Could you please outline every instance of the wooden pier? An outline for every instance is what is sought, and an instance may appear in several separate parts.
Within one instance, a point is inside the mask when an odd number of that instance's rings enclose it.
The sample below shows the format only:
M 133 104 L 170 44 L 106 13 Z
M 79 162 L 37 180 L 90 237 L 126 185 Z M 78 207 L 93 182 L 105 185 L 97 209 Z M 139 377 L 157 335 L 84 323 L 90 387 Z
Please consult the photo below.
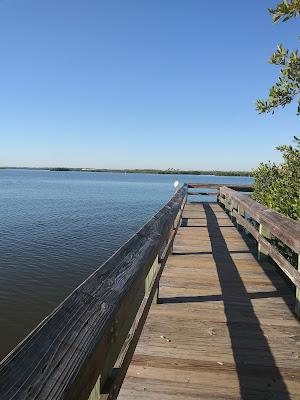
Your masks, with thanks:
M 291 311 L 294 305 L 294 295 L 272 264 L 257 261 L 257 244 L 238 230 L 219 204 L 194 203 L 185 205 L 182 223 L 175 238 L 173 254 L 169 256 L 160 283 L 160 304 L 152 306 L 132 361 L 119 396 L 120 400 L 155 399 L 264 399 L 268 398 L 281 399 L 300 398 L 300 333 L 299 324 Z
M 252 191 L 249 187 L 222 187 L 218 185 L 190 184 L 182 187 L 164 208 L 159 212 L 113 256 L 78 288 L 0 364 L 0 398 L 7 400 L 67 399 L 86 400 L 111 399 L 130 400 L 255 399 L 300 399 L 300 328 L 299 324 L 300 274 L 273 246 L 274 237 L 287 244 L 294 253 L 300 254 L 300 224 L 253 201 L 245 192 Z M 217 196 L 219 202 L 198 202 L 197 195 L 204 193 Z

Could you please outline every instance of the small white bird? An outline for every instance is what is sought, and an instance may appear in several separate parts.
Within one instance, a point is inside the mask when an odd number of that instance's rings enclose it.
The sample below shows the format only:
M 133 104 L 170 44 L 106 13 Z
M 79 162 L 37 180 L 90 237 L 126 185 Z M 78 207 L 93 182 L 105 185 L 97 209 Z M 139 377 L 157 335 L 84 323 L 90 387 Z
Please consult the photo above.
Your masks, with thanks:
M 179 181 L 175 181 L 174 184 L 174 188 L 176 189 L 178 187 L 179 183 Z

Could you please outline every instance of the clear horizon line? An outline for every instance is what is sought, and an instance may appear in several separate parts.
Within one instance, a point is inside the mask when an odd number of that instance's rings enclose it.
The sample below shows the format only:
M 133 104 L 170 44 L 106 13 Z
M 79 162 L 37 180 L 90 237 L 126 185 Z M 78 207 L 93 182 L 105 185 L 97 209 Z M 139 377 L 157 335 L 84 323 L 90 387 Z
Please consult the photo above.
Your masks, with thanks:
M 77 167 L 55 166 L 50 167 L 48 166 L 7 166 L 3 165 L 5 166 L 0 166 L 0 169 L 35 169 L 46 170 L 57 169 L 62 168 L 60 169 L 79 170 L 95 170 L 118 171 L 134 171 L 132 170 L 141 171 L 145 170 L 154 171 L 182 171 L 213 172 L 217 171 L 222 172 L 251 172 L 254 168 L 248 169 L 194 169 L 166 168 L 168 169 L 160 168 L 150 168 L 146 167 L 138 168 L 117 168 L 95 167 Z

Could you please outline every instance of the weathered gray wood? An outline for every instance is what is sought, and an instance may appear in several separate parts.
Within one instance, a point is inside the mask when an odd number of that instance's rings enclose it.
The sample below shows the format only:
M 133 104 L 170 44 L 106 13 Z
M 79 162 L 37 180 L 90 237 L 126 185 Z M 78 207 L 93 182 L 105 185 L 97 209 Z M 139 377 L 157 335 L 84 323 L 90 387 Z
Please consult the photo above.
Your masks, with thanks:
M 99 377 L 106 369 L 107 362 L 111 366 L 114 362 L 108 351 L 113 343 L 117 342 L 120 331 L 124 335 L 124 325 L 133 301 L 138 295 L 149 271 L 158 253 L 160 245 L 168 235 L 174 220 L 186 196 L 187 187 L 183 186 L 173 197 L 155 216 L 104 264 L 85 281 L 16 348 L 3 361 L 0 366 L 0 398 L 6 400 L 77 399 L 75 400 L 87 399 L 95 386 L 99 384 Z
M 167 243 L 159 257 L 159 262 L 161 263 L 165 262 L 165 261 L 167 258 L 172 249 L 172 245 L 176 234 L 176 230 L 174 229 L 172 232 L 170 237 Z
M 296 299 L 295 308 L 295 312 L 298 317 L 300 317 L 300 288 L 298 287 L 296 287 Z M 300 274 L 300 255 L 298 255 L 298 271 Z
M 205 400 L 270 399 L 299 400 L 300 385 L 299 342 L 299 324 L 290 310 L 294 302 L 293 293 L 287 288 L 286 283 L 275 271 L 274 264 L 258 262 L 254 254 L 254 241 L 244 235 L 240 235 L 217 203 L 191 203 L 186 206 L 184 213 L 185 223 L 180 227 L 174 243 L 174 253 L 169 257 L 161 279 L 161 304 L 152 306 L 118 398 L 120 400 Z
M 160 266 L 159 263 L 158 256 L 157 256 L 154 261 L 146 277 L 145 282 L 145 295 L 148 296 L 148 292 L 149 292 L 152 286 L 153 281 L 155 274 L 156 276 L 157 271 Z
M 237 210 L 239 215 L 245 218 L 245 213 L 243 209 L 239 203 L 238 206 Z M 239 224 L 237 219 L 236 224 L 238 225 L 236 225 L 238 230 L 241 230 L 241 226 Z
M 182 219 L 182 214 L 187 201 L 187 195 L 185 195 L 185 197 L 174 221 L 173 229 L 170 233 L 170 235 L 167 242 L 165 246 L 162 250 L 162 252 L 159 252 L 158 261 L 162 267 L 163 266 L 164 266 L 170 253 L 172 253 L 174 240 L 181 223 Z M 155 303 L 159 303 L 159 282 L 157 285 L 157 289 L 154 297 L 154 301 Z
M 272 244 L 257 231 L 253 225 L 252 225 L 245 219 L 241 216 L 233 209 L 233 212 L 240 225 L 247 229 L 247 230 L 257 241 L 259 243 L 265 248 L 269 256 L 276 262 L 279 267 L 288 277 L 293 283 L 296 287 L 300 288 L 300 272 L 295 269 L 288 261 L 285 257 L 280 254 L 276 248 L 272 246 Z
M 188 183 L 188 188 L 212 188 L 219 189 L 220 187 L 224 187 L 224 184 L 216 184 L 198 183 Z M 226 187 L 234 189 L 236 191 L 248 192 L 252 192 L 253 190 L 253 186 L 251 185 L 237 185 L 233 184 L 231 185 L 227 185 Z
M 224 187 L 220 188 L 220 194 L 226 197 L 226 201 L 236 201 L 243 208 L 245 212 L 249 213 L 253 219 L 264 226 L 276 237 L 288 246 L 298 254 L 300 254 L 300 223 L 286 216 L 268 208 L 254 201 L 250 196 L 238 193 L 231 189 Z
M 269 256 L 268 250 L 263 244 L 259 243 L 258 244 L 258 259 L 262 261 L 268 259 L 268 254 Z M 259 226 L 259 234 L 268 239 L 271 239 L 272 236 L 270 230 L 263 225 L 261 223 Z
M 159 281 L 165 265 L 165 259 L 155 271 L 151 283 L 148 287 L 147 295 L 143 300 L 127 339 L 121 352 L 110 380 L 108 380 L 107 384 L 104 388 L 103 393 L 100 398 L 100 400 L 113 400 L 117 399 L 120 390 L 125 377 L 141 333 L 151 305 L 154 301 Z
M 195 195 L 210 196 L 216 196 L 220 193 L 218 192 L 188 192 L 188 195 L 193 195 L 191 196 Z
M 226 200 L 226 199 L 221 197 L 220 195 L 219 197 L 219 201 L 222 205 L 223 204 L 225 210 L 228 214 L 230 212 L 232 208 L 231 203 Z

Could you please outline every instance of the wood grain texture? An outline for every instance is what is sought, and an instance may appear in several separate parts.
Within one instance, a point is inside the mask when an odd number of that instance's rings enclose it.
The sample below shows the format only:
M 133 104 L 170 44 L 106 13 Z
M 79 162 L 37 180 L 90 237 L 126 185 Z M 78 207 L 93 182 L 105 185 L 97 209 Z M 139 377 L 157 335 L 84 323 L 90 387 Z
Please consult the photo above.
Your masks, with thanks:
M 226 187 L 220 187 L 220 196 L 225 197 L 225 202 L 234 202 L 241 206 L 245 212 L 249 214 L 252 218 L 262 225 L 269 229 L 271 233 L 297 253 L 300 254 L 300 222 L 292 219 L 260 204 L 253 200 L 250 196 L 237 193 L 236 191 Z
M 232 213 L 238 222 L 238 224 L 244 227 L 256 240 L 265 250 L 264 251 L 275 261 L 278 266 L 297 288 L 300 288 L 300 272 L 292 266 L 286 258 L 282 255 L 279 252 L 265 237 L 261 235 L 261 233 L 257 231 L 253 225 L 249 223 L 246 219 L 239 215 L 237 211 L 233 209 Z M 258 253 L 262 250 L 258 249 Z
M 186 195 L 187 187 L 183 186 L 173 197 L 155 216 L 104 264 L 84 282 L 15 349 L 0 365 L 0 399 L 7 400 L 67 399 L 86 400 L 95 385 L 99 384 L 99 376 L 109 372 L 107 366 L 112 367 L 124 341 L 136 314 L 139 304 L 142 300 L 141 291 L 143 292 L 147 274 L 158 254 L 161 245 L 167 238 Z
M 195 195 L 210 196 L 216 196 L 220 193 L 217 191 L 213 192 L 188 192 L 188 195 L 194 196 Z
M 207 188 L 214 189 L 212 188 L 218 189 L 221 187 L 223 187 L 223 184 L 219 184 L 215 183 L 216 184 L 204 183 L 187 183 L 189 189 L 190 188 Z M 229 185 L 226 187 L 234 189 L 235 191 L 248 192 L 252 192 L 253 190 L 253 186 L 251 185 L 246 185 L 232 184 L 234 185 Z
M 241 399 L 248 400 L 261 399 L 296 400 L 300 398 L 300 325 L 293 312 L 295 300 L 293 292 L 278 273 L 274 264 L 257 261 L 257 245 L 255 240 L 238 231 L 228 216 L 218 204 L 192 203 L 185 206 L 181 225 L 175 238 L 173 254 L 169 256 L 160 283 L 160 304 L 152 304 L 148 317 L 119 395 L 119 400 L 184 400 L 207 399 L 222 400 Z

